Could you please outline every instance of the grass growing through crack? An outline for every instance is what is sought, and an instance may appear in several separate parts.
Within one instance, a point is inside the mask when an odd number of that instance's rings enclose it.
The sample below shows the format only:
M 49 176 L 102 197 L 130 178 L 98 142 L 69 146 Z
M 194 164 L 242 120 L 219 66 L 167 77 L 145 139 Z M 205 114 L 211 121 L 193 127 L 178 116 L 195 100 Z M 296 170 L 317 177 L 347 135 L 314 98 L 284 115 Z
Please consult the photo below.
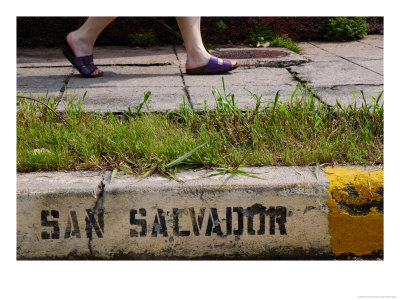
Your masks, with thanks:
M 175 170 L 202 167 L 213 168 L 212 174 L 224 173 L 241 174 L 240 168 L 244 166 L 338 164 L 362 164 L 383 163 L 383 106 L 380 102 L 381 93 L 370 106 L 364 98 L 364 105 L 358 108 L 356 104 L 343 107 L 338 104 L 332 107 L 319 103 L 311 92 L 299 85 L 290 99 L 281 100 L 278 91 L 273 102 L 263 103 L 261 96 L 249 92 L 249 96 L 255 101 L 254 109 L 240 110 L 235 95 L 212 88 L 216 106 L 212 109 L 204 102 L 204 110 L 198 112 L 192 109 L 185 99 L 179 110 L 164 114 L 148 113 L 142 110 L 151 93 L 145 94 L 143 103 L 138 107 L 127 111 L 121 116 L 110 114 L 86 113 L 76 98 L 70 98 L 65 102 L 66 112 L 62 114 L 56 113 L 54 99 L 46 97 L 35 99 L 17 98 L 17 168 L 18 172 L 65 170 L 116 170 L 120 170 L 134 174 L 149 175 L 157 171 L 173 178 Z M 257 177 L 247 173 L 243 175 Z

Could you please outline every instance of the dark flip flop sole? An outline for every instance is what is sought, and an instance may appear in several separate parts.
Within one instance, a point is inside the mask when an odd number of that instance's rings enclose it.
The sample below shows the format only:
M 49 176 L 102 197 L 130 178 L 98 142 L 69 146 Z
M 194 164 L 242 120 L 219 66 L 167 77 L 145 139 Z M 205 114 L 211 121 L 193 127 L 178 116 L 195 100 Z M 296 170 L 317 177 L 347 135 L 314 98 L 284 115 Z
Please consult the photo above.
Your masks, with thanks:
M 237 68 L 238 67 L 238 63 L 236 63 L 236 65 L 231 68 L 231 69 L 219 72 L 204 72 L 204 68 L 205 70 L 206 66 L 204 66 L 197 68 L 190 69 L 186 69 L 186 74 L 191 75 L 215 75 L 224 74 Z

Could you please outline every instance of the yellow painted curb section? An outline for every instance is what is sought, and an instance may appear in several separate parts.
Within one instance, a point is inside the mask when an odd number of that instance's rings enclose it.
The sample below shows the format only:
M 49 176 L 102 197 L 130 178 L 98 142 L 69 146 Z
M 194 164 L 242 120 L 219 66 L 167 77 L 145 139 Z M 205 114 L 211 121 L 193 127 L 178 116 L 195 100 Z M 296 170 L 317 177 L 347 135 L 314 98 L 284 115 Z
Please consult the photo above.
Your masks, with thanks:
M 328 189 L 329 198 L 327 205 L 330 210 L 328 215 L 329 227 L 329 232 L 331 236 L 331 247 L 333 254 L 338 255 L 346 254 L 363 255 L 367 255 L 375 253 L 383 253 L 383 170 L 371 171 L 341 167 L 326 167 L 325 172 L 326 176 L 331 180 Z

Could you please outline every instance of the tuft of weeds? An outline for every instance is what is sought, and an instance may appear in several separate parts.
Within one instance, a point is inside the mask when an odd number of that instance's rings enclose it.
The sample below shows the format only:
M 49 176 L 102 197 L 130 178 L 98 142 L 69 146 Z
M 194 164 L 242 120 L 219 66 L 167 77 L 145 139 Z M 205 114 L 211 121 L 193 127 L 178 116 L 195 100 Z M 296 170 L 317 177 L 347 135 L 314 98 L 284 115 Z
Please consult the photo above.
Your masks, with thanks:
M 119 170 L 139 176 L 147 176 L 156 172 L 177 180 L 174 171 L 201 167 L 213 169 L 206 176 L 229 173 L 256 176 L 239 168 L 246 167 L 293 165 L 307 165 L 316 167 L 316 175 L 321 164 L 366 164 L 383 163 L 383 105 L 381 101 L 382 91 L 369 105 L 362 90 L 363 106 L 356 103 L 344 107 L 338 103 L 332 107 L 318 101 L 312 90 L 299 84 L 289 99 L 282 99 L 278 90 L 273 101 L 263 101 L 263 97 L 249 91 L 249 96 L 254 102 L 253 108 L 241 109 L 234 94 L 228 93 L 222 76 L 223 89 L 212 88 L 215 105 L 211 110 L 205 101 L 202 112 L 194 110 L 184 97 L 180 109 L 162 114 L 149 112 L 144 110 L 151 93 L 144 93 L 144 100 L 139 106 L 130 108 L 120 116 L 111 113 L 103 114 L 85 111 L 81 104 L 82 100 L 69 95 L 64 101 L 66 111 L 62 114 L 56 111 L 56 99 L 45 96 L 32 100 L 19 93 L 17 97 L 17 168 L 18 172 L 69 170 L 113 170 L 113 177 Z
M 287 34 L 284 34 L 280 36 L 276 36 L 270 43 L 270 47 L 277 47 L 286 48 L 296 53 L 300 53 L 300 49 L 301 50 L 297 45 Z

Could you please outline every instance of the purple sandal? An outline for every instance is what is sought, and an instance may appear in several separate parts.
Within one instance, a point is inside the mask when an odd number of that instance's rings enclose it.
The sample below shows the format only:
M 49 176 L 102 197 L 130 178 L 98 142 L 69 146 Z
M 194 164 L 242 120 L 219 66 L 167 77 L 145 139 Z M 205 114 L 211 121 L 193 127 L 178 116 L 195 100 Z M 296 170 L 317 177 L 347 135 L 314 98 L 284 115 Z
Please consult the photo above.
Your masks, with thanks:
M 223 60 L 217 57 L 213 56 L 212 55 L 207 65 L 201 67 L 189 69 L 186 69 L 186 73 L 190 75 L 199 75 L 218 74 L 222 74 L 232 70 L 238 67 L 238 64 L 232 65 L 232 62 L 228 60 Z
M 87 77 L 99 77 L 103 75 L 103 72 L 100 73 L 96 75 L 92 75 L 94 71 L 98 69 L 94 64 L 93 61 L 93 55 L 87 56 L 75 57 L 73 51 L 66 40 L 64 42 L 61 47 L 65 56 L 71 63 L 75 68 L 75 69 L 79 71 L 82 76 Z

